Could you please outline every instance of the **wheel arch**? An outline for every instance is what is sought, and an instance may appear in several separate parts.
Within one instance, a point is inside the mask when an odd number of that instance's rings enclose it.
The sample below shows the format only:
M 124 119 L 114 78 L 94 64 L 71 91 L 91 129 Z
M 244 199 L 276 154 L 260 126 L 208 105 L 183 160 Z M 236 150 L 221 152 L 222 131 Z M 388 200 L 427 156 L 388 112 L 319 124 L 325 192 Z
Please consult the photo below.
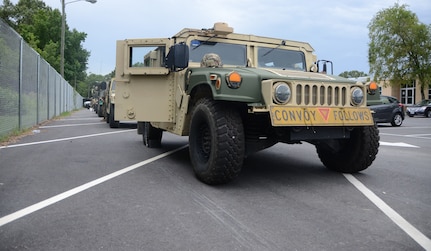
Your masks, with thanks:
M 206 83 L 202 83 L 200 84 L 195 86 L 191 89 L 190 93 L 191 101 L 189 104 L 190 107 L 188 108 L 192 108 L 199 99 L 203 98 L 207 98 L 214 99 L 214 91 L 210 85 Z
M 214 92 L 213 87 L 209 85 L 204 83 L 193 87 L 193 88 L 190 93 L 191 98 L 189 103 L 188 112 L 189 110 L 188 114 L 190 117 L 190 110 L 191 112 L 194 106 L 195 106 L 196 102 L 203 98 L 207 98 L 213 100 L 215 100 L 214 96 Z M 217 100 L 220 102 L 227 103 L 234 109 L 238 109 L 240 112 L 242 118 L 244 118 L 244 116 L 247 112 L 247 105 L 245 102 L 237 101 L 221 100 Z

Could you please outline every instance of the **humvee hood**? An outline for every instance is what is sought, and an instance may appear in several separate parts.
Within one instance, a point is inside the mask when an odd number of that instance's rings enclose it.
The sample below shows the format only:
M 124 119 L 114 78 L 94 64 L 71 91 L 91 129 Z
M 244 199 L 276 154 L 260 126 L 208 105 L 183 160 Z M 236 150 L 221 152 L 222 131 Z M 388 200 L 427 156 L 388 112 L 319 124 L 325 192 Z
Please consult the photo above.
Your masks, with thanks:
M 328 81 L 332 81 L 348 83 L 355 83 L 355 81 L 351 80 L 341 77 L 333 75 L 329 75 L 321 73 L 308 72 L 292 70 L 273 69 L 267 68 L 247 68 L 261 76 L 262 79 L 275 79 L 298 80 L 317 81 L 321 81 L 325 82 Z

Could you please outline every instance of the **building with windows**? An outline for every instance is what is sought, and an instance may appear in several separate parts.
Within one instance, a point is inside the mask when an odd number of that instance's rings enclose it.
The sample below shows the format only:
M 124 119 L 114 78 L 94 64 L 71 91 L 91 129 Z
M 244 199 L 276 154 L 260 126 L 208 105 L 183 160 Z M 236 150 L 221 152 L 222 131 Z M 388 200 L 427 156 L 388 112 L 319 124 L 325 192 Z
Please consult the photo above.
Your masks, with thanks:
M 388 81 L 380 81 L 379 84 L 380 93 L 383 95 L 396 97 L 400 102 L 406 105 L 412 105 L 418 103 L 423 99 L 421 97 L 420 86 L 416 81 L 412 81 L 412 83 L 399 86 L 391 86 Z M 425 99 L 431 99 L 431 86 L 427 86 L 429 87 L 425 87 Z M 351 79 L 358 81 L 364 82 L 368 82 L 371 77 L 367 76 L 368 77 L 353 78 Z M 386 86 L 385 83 L 386 82 Z
M 395 86 L 387 85 L 385 88 L 384 83 L 385 82 L 378 83 L 381 88 L 381 94 L 384 95 L 393 96 L 397 98 L 402 103 L 408 105 L 412 105 L 417 103 L 421 101 L 423 99 L 421 98 L 420 85 L 416 82 L 418 81 L 411 81 L 413 82 L 409 84 L 405 84 L 401 86 Z M 431 99 L 431 87 L 429 87 L 431 86 L 425 87 L 425 99 Z

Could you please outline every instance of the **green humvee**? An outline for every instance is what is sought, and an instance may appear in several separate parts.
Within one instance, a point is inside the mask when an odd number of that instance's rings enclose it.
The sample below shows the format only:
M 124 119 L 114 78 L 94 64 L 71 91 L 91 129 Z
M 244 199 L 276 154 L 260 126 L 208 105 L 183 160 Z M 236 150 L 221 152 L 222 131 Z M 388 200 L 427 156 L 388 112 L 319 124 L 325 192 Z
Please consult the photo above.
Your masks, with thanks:
M 349 173 L 361 171 L 369 167 L 377 155 L 379 143 L 379 133 L 369 109 L 366 105 L 367 88 L 365 84 L 326 74 L 330 61 L 320 60 L 313 54 L 313 49 L 308 43 L 236 33 L 226 23 L 216 23 L 212 29 L 184 29 L 170 38 L 153 38 L 117 40 L 115 81 L 117 81 L 115 119 L 138 121 L 138 133 L 143 135 L 143 143 L 149 147 L 160 147 L 163 131 L 189 137 L 189 152 L 194 171 L 198 179 L 208 184 L 228 183 L 239 175 L 246 156 L 280 142 L 290 144 L 305 142 L 315 145 L 319 158 L 328 169 Z

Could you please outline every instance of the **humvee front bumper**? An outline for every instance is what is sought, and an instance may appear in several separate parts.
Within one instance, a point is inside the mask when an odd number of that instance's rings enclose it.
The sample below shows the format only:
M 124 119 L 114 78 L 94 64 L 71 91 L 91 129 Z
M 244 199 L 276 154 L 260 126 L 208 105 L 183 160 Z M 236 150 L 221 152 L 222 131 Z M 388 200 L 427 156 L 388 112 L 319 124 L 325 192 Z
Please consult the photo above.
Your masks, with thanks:
M 270 114 L 272 126 L 368 126 L 374 124 L 373 118 L 370 109 L 366 107 L 300 107 L 274 106 L 276 105 L 270 107 Z

